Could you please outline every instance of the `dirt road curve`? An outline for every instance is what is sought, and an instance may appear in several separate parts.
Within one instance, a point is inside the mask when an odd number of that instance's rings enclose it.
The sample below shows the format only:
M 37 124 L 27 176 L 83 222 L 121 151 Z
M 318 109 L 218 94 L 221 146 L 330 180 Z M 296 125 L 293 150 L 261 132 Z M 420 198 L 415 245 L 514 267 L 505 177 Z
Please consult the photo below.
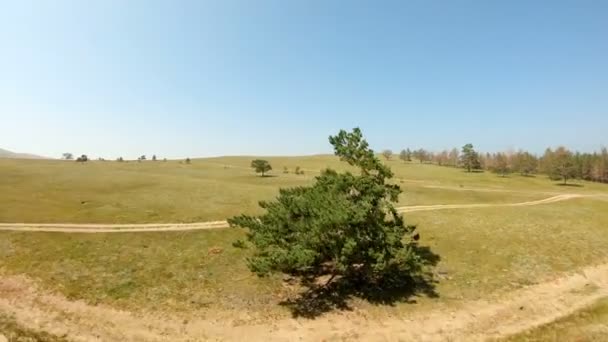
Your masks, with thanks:
M 0 230 L 23 231 L 57 232 L 68 233 L 105 233 L 138 232 L 173 231 L 201 230 L 223 228 L 228 228 L 227 221 L 212 221 L 210 222 L 188 223 L 158 224 L 66 224 L 10 223 L 0 223 Z M 573 194 L 562 194 L 540 200 L 516 203 L 472 204 L 427 205 L 417 206 L 408 206 L 396 208 L 400 212 L 408 212 L 438 210 L 449 209 L 470 209 L 477 208 L 530 206 L 553 203 L 581 197 L 590 197 L 585 195 Z
M 196 340 L 239 341 L 246 336 L 248 341 L 311 341 L 334 340 L 397 341 L 478 341 L 507 336 L 549 322 L 583 308 L 597 300 L 608 295 L 608 264 L 586 268 L 580 272 L 517 290 L 495 300 L 463 303 L 458 309 L 439 308 L 400 316 L 391 316 L 381 319 L 371 319 L 358 312 L 334 312 L 316 320 L 298 319 L 284 319 L 262 324 L 244 323 L 238 319 L 191 319 L 187 321 L 166 315 L 134 314 L 102 306 L 93 306 L 80 302 L 74 302 L 60 296 L 41 292 L 32 281 L 20 276 L 0 277 L 0 311 L 12 314 L 21 325 L 67 337 L 75 341 L 188 341 Z

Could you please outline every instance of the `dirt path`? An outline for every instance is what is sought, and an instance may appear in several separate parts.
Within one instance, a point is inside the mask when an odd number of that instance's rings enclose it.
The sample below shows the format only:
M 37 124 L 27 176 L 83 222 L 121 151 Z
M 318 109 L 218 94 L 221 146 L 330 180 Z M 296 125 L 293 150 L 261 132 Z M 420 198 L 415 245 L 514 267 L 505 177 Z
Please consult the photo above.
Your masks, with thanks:
M 549 322 L 583 308 L 608 295 L 608 263 L 584 269 L 580 272 L 517 290 L 495 301 L 476 301 L 465 303 L 456 310 L 441 308 L 428 311 L 420 311 L 399 317 L 391 316 L 381 319 L 370 319 L 360 312 L 338 312 L 325 315 L 315 320 L 299 319 L 285 319 L 263 324 L 243 324 L 234 319 L 194 319 L 187 321 L 164 315 L 137 315 L 103 306 L 91 306 L 81 302 L 70 301 L 61 296 L 41 292 L 32 281 L 20 276 L 0 278 L 0 311 L 13 315 L 19 324 L 34 329 L 45 331 L 77 341 L 108 341 L 112 340 L 135 341 L 183 341 L 190 340 L 237 341 L 246 336 L 249 341 L 305 341 L 338 340 L 392 341 L 479 341 L 507 336 Z
M 204 230 L 209 229 L 225 228 L 229 227 L 227 221 L 209 221 L 211 222 L 187 223 L 157 224 L 66 224 L 60 223 L 54 224 L 32 223 L 0 223 L 0 230 L 11 231 L 30 231 L 51 232 L 74 233 L 105 233 L 138 232 L 173 231 Z M 562 194 L 539 200 L 516 203 L 468 204 L 428 205 L 398 207 L 397 210 L 403 213 L 409 212 L 452 209 L 468 209 L 494 207 L 507 207 L 530 206 L 553 203 L 583 197 L 596 197 L 594 195 L 566 194 Z
M 469 209 L 476 208 L 499 207 L 507 207 L 530 206 L 553 203 L 583 197 L 590 197 L 585 195 L 575 194 L 562 194 L 539 200 L 515 203 L 511 203 L 471 204 L 460 204 L 438 205 L 433 205 L 413 206 L 396 208 L 400 212 L 405 212 L 426 211 L 431 210 L 454 209 Z

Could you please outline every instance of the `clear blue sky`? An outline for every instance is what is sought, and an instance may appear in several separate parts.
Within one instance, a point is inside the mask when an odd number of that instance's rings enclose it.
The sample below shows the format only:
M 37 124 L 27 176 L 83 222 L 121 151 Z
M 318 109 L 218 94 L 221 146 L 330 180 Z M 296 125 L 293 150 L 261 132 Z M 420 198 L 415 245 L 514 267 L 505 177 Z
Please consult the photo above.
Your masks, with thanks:
M 108 1 L 52 1 L 0 0 L 0 148 L 58 157 L 63 151 L 109 158 L 156 154 L 161 158 L 243 154 L 289 155 L 331 152 L 326 137 L 342 128 L 361 127 L 374 149 L 416 147 L 438 150 L 471 142 L 481 151 L 523 147 L 539 153 L 549 145 L 564 144 L 578 150 L 592 150 L 608 144 L 608 1 L 450 1 L 334 1 L 328 0 Z

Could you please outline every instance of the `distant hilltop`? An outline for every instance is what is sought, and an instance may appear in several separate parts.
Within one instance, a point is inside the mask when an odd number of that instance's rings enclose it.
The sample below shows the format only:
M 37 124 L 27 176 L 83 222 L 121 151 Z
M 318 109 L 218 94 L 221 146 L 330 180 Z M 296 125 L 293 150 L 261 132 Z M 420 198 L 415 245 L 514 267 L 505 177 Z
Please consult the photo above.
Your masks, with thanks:
M 0 148 L 0 158 L 22 159 L 49 159 L 49 158 L 41 156 L 31 154 L 23 153 L 18 153 L 6 150 Z

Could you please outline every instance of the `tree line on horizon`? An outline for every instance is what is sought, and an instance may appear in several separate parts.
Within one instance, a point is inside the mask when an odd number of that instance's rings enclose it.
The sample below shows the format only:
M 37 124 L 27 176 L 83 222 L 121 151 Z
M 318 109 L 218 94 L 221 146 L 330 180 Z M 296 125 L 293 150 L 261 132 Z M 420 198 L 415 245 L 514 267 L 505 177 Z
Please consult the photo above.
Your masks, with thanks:
M 524 150 L 489 153 L 478 153 L 472 144 L 466 144 L 461 149 L 455 148 L 438 152 L 432 152 L 421 148 L 416 150 L 404 149 L 399 153 L 399 159 L 405 162 L 417 161 L 421 163 L 430 163 L 442 166 L 464 168 L 469 172 L 480 171 L 491 171 L 504 177 L 512 173 L 516 173 L 526 176 L 542 173 L 548 175 L 550 179 L 567 181 L 573 179 L 578 179 L 597 182 L 608 183 L 608 150 L 605 146 L 598 151 L 590 153 L 574 152 L 563 146 L 553 149 L 548 147 L 541 156 Z M 394 156 L 391 150 L 385 150 L 381 153 L 388 161 Z

